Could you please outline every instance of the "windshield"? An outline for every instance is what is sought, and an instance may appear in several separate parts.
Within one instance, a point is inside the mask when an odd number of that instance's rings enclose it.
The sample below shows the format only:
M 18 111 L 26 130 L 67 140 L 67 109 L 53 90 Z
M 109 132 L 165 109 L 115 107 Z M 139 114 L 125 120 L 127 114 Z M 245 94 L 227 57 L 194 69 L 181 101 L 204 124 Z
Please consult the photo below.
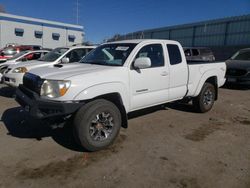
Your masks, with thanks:
M 16 54 L 12 57 L 7 60 L 14 60 L 22 56 L 27 53 L 27 51 L 23 51 L 21 52 Z
M 250 58 L 250 50 L 247 51 L 245 50 L 241 51 L 239 51 L 230 58 L 233 60 L 246 60 L 247 61 L 248 60 L 249 62 Z
M 83 58 L 80 62 L 81 63 L 96 64 L 100 65 L 115 66 L 122 66 L 131 52 L 137 44 L 129 43 L 117 43 L 113 44 L 105 44 L 100 46 L 93 50 Z
M 68 51 L 68 48 L 57 48 L 53 50 L 45 55 L 39 59 L 37 60 L 41 61 L 52 62 L 56 60 L 61 56 L 67 51 Z

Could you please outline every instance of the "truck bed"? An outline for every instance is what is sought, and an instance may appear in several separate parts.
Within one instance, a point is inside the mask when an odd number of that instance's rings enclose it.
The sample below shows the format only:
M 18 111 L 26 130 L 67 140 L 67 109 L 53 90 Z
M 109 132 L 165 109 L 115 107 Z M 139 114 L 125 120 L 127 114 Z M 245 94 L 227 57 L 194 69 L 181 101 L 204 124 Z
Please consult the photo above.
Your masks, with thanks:
M 189 62 L 188 65 L 189 74 L 188 85 L 188 92 L 187 96 L 196 96 L 200 93 L 197 92 L 199 89 L 200 84 L 198 83 L 204 81 L 202 80 L 203 76 L 205 79 L 205 75 L 212 75 L 216 74 L 218 87 L 220 87 L 224 85 L 225 81 L 225 75 L 226 67 L 225 62 Z

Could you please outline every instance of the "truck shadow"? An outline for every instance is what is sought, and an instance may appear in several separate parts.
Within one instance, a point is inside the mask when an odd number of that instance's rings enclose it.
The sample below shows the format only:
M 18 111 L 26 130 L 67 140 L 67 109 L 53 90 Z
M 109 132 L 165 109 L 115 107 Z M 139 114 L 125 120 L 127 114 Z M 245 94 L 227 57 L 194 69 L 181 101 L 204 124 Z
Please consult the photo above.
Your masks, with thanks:
M 187 103 L 176 101 L 177 102 L 168 103 L 165 105 L 166 107 L 174 110 L 186 112 L 193 113 L 198 113 L 195 109 L 193 105 L 189 103 Z
M 140 110 L 134 111 L 135 112 L 130 112 L 128 115 L 128 119 L 133 119 L 139 117 L 140 117 L 151 114 L 152 113 L 163 110 L 167 110 L 168 109 L 164 106 L 166 105 L 160 105 L 152 107 L 151 107 Z
M 7 129 L 8 131 L 8 135 L 19 138 L 34 139 L 40 142 L 43 138 L 50 137 L 58 144 L 64 147 L 73 151 L 82 152 L 86 152 L 86 150 L 78 145 L 75 140 L 73 134 L 72 126 L 72 122 L 70 121 L 62 128 L 52 129 L 48 122 L 31 118 L 21 107 L 15 107 L 6 110 L 2 115 L 1 120 Z M 157 111 L 172 109 L 191 112 L 190 108 L 184 105 L 177 103 L 170 103 L 166 105 L 161 105 L 133 112 L 128 115 L 128 119 L 132 119 L 153 113 Z
M 146 115 L 159 111 L 172 109 L 175 110 L 187 112 L 193 113 L 197 113 L 192 105 L 193 104 L 187 103 L 183 103 L 185 102 L 176 101 L 178 102 L 173 102 L 160 105 L 152 107 L 151 107 L 144 109 L 135 111 L 128 114 L 128 119 L 132 119 Z
M 35 139 L 40 142 L 43 138 L 47 137 L 51 137 L 55 142 L 64 147 L 71 150 L 75 151 L 84 152 L 85 150 L 78 145 L 77 144 L 74 139 L 72 129 L 70 125 L 66 125 L 62 128 L 52 129 L 49 125 L 49 124 L 44 121 L 31 118 L 25 111 L 23 111 L 21 107 L 17 107 L 6 110 L 3 114 L 2 117 L 2 121 L 6 127 L 8 131 L 8 134 L 14 137 L 21 138 Z

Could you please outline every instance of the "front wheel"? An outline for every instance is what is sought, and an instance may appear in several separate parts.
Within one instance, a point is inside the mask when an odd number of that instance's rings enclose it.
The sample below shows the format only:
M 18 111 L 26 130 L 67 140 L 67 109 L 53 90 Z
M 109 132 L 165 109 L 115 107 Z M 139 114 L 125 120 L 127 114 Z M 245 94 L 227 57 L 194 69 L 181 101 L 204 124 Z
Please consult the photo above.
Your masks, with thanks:
M 199 112 L 203 113 L 208 111 L 211 110 L 212 107 L 214 103 L 215 99 L 216 92 L 215 91 L 215 86 L 210 83 L 205 83 L 199 95 L 193 99 L 193 104 L 196 110 Z
M 77 113 L 74 120 L 75 137 L 80 145 L 89 151 L 95 151 L 103 149 L 113 143 L 119 132 L 121 125 L 121 114 L 118 108 L 112 102 L 102 99 L 98 99 L 88 103 L 81 108 Z

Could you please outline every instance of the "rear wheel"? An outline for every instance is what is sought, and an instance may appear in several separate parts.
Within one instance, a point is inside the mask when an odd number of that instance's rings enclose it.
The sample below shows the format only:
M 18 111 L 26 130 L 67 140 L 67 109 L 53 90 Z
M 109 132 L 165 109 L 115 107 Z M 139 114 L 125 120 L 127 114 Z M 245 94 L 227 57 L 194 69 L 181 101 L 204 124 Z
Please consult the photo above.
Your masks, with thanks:
M 214 103 L 215 99 L 215 94 L 216 94 L 215 90 L 215 86 L 210 83 L 205 83 L 199 95 L 193 99 L 193 104 L 196 110 L 199 112 L 203 113 L 208 111 L 211 110 L 212 107 Z
M 75 136 L 81 146 L 90 151 L 95 151 L 103 149 L 113 143 L 119 132 L 121 125 L 121 114 L 119 110 L 112 102 L 103 99 L 99 99 L 88 103 L 81 108 L 77 113 L 74 120 L 74 126 Z

